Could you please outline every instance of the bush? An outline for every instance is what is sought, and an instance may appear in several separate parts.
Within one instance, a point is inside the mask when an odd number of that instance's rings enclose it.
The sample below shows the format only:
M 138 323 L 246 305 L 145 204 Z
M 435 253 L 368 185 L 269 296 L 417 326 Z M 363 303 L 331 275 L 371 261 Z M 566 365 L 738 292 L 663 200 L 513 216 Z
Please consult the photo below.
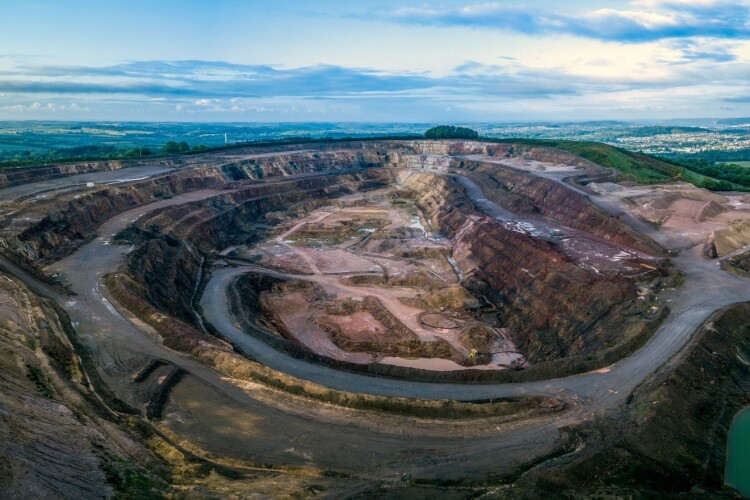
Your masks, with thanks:
M 722 180 L 718 181 L 710 179 L 704 179 L 701 183 L 701 187 L 709 190 L 716 191 L 729 191 L 733 190 L 733 186 L 730 182 Z
M 168 141 L 162 148 L 162 152 L 166 154 L 175 154 L 189 152 L 191 148 L 187 142 L 182 142 Z
M 430 129 L 425 132 L 425 137 L 429 139 L 447 139 L 451 138 L 474 139 L 478 138 L 479 134 L 475 130 L 464 127 L 441 125 L 442 126 L 437 126 Z

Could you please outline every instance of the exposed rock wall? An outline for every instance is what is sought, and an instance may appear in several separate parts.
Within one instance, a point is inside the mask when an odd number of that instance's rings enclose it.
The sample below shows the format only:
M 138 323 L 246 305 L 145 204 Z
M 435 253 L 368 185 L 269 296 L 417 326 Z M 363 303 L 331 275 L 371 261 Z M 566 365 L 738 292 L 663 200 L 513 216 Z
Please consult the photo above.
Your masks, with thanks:
M 113 478 L 126 475 L 143 483 L 143 491 L 133 491 L 134 495 L 147 493 L 151 481 L 135 462 L 140 459 L 151 465 L 157 474 L 161 469 L 144 448 L 110 422 L 102 418 L 96 401 L 83 378 L 81 366 L 54 311 L 50 306 L 18 281 L 0 274 L 0 488 L 3 498 L 111 498 L 115 492 Z
M 103 161 L 62 164 L 40 167 L 30 167 L 8 168 L 0 170 L 0 188 L 33 182 L 41 181 L 74 175 L 82 173 L 117 170 L 129 164 L 125 161 L 117 160 L 115 161 Z
M 253 235 L 252 223 L 264 220 L 266 213 L 287 209 L 297 204 L 310 204 L 317 205 L 333 198 L 359 191 L 384 187 L 388 173 L 367 171 L 362 173 L 303 178 L 281 183 L 255 185 L 197 202 L 166 208 L 139 219 L 134 226 L 142 241 L 126 260 L 127 272 L 136 282 L 143 284 L 147 299 L 160 310 L 192 324 L 195 320 L 192 305 L 193 293 L 201 277 L 201 266 L 205 257 L 215 249 L 242 242 Z
M 510 211 L 544 215 L 572 228 L 580 229 L 623 245 L 654 255 L 659 255 L 664 251 L 658 244 L 649 238 L 636 232 L 588 200 L 587 196 L 569 189 L 554 181 L 500 165 L 465 162 L 462 167 L 467 170 L 467 175 L 479 183 L 487 197 Z
M 316 152 L 302 152 L 283 156 L 259 158 L 242 159 L 224 164 L 220 167 L 223 174 L 231 180 L 260 179 L 271 177 L 316 173 L 330 171 L 369 168 L 382 165 L 387 154 L 373 149 L 351 150 Z
M 106 188 L 71 200 L 63 207 L 50 213 L 40 221 L 14 237 L 0 240 L 0 245 L 5 254 L 30 268 L 37 266 L 48 260 L 60 257 L 73 250 L 92 236 L 96 228 L 103 222 L 117 213 L 163 198 L 188 191 L 221 185 L 225 180 L 216 169 L 194 169 L 131 184 L 127 186 Z
M 243 181 L 261 178 L 268 179 L 326 171 L 350 170 L 376 166 L 387 154 L 376 150 L 369 151 L 342 151 L 302 152 L 284 156 L 241 161 L 215 166 L 195 166 L 189 169 L 119 187 L 109 187 L 70 200 L 50 212 L 45 218 L 12 237 L 0 239 L 0 249 L 7 255 L 30 269 L 72 251 L 92 236 L 95 228 L 107 219 L 120 212 L 170 196 L 200 189 L 221 187 L 229 181 Z
M 738 221 L 723 229 L 717 230 L 710 235 L 704 246 L 704 255 L 709 258 L 723 257 L 750 244 L 750 222 L 746 221 Z
M 750 332 L 747 319 L 750 315 L 750 303 L 743 303 L 721 310 L 700 330 L 689 352 L 672 373 L 647 382 L 635 392 L 634 397 L 622 412 L 579 429 L 578 434 L 585 443 L 578 447 L 580 451 L 564 462 L 553 462 L 530 473 L 513 490 L 512 498 L 577 498 L 581 497 L 620 498 L 740 498 L 723 485 L 728 432 L 735 414 L 748 405 L 750 378 L 747 362 L 750 358 Z
M 750 252 L 744 252 L 720 262 L 723 269 L 745 277 L 750 277 Z
M 579 268 L 551 244 L 505 228 L 493 219 L 479 214 L 458 185 L 445 178 L 427 174 L 401 174 L 401 181 L 416 192 L 416 201 L 454 242 L 453 256 L 467 278 L 465 284 L 479 296 L 483 296 L 498 307 L 500 320 L 514 332 L 514 341 L 532 362 L 588 353 L 620 342 L 622 313 L 637 297 L 636 285 L 629 279 L 615 277 L 607 278 Z

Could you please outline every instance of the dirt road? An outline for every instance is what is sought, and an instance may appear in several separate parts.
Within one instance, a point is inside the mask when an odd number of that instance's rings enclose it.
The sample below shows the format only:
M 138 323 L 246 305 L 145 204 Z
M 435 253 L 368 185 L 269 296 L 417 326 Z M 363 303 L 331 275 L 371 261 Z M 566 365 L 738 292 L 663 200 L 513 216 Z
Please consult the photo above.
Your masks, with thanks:
M 250 270 L 242 268 L 227 268 L 215 271 L 201 299 L 201 304 L 207 320 L 225 335 L 262 363 L 280 371 L 333 388 L 357 392 L 394 396 L 469 400 L 527 395 L 578 397 L 594 415 L 620 405 L 646 377 L 664 365 L 685 346 L 699 326 L 716 310 L 731 304 L 750 300 L 750 282 L 722 271 L 717 263 L 703 259 L 698 249 L 685 251 L 673 261 L 686 274 L 685 285 L 678 290 L 665 292 L 663 296 L 672 312 L 646 345 L 630 357 L 601 370 L 558 380 L 513 384 L 489 384 L 475 385 L 433 384 L 390 380 L 341 372 L 295 359 L 270 347 L 240 330 L 234 323 L 228 312 L 226 288 L 234 278 Z M 485 198 L 475 184 L 466 178 L 467 194 L 485 210 L 507 216 L 507 212 Z M 252 272 L 269 272 L 253 266 Z
M 513 471 L 521 464 L 552 451 L 560 442 L 560 428 L 606 413 L 624 402 L 633 389 L 655 371 L 669 365 L 704 320 L 713 312 L 729 304 L 750 300 L 749 282 L 720 271 L 717 263 L 703 260 L 697 251 L 685 252 L 674 261 L 687 276 L 684 287 L 664 295 L 673 311 L 646 346 L 628 358 L 602 370 L 562 379 L 516 384 L 467 385 L 408 382 L 340 372 L 289 357 L 239 330 L 229 315 L 225 289 L 232 279 L 249 269 L 238 268 L 215 271 L 200 301 L 207 320 L 244 350 L 272 368 L 331 387 L 365 393 L 412 397 L 466 400 L 529 395 L 555 396 L 572 403 L 574 409 L 566 414 L 494 430 L 487 421 L 479 424 L 492 434 L 470 438 L 409 419 L 378 418 L 378 423 L 344 410 L 331 411 L 283 410 L 228 382 L 223 374 L 162 346 L 154 332 L 121 316 L 106 295 L 100 277 L 116 270 L 128 248 L 109 244 L 110 237 L 140 215 L 164 206 L 184 203 L 216 195 L 217 191 L 200 191 L 161 201 L 120 214 L 102 225 L 96 239 L 49 269 L 64 272 L 78 296 L 59 299 L 100 368 L 101 375 L 117 394 L 128 400 L 131 369 L 142 359 L 154 357 L 165 359 L 186 370 L 190 380 L 197 384 L 195 391 L 175 391 L 172 410 L 191 408 L 195 419 L 167 416 L 166 420 L 188 439 L 200 443 L 209 451 L 249 460 L 278 464 L 303 464 L 360 474 L 367 469 L 372 476 L 395 479 L 408 472 L 412 477 L 449 479 L 478 477 Z M 252 419 L 252 425 L 243 430 L 236 425 L 242 419 Z M 200 387 L 207 388 L 202 407 L 197 399 Z
M 227 380 L 225 375 L 161 345 L 152 331 L 123 317 L 107 297 L 101 278 L 117 268 L 129 247 L 108 244 L 111 237 L 141 215 L 161 207 L 193 201 L 216 195 L 217 191 L 200 191 L 179 196 L 125 212 L 109 220 L 99 229 L 97 238 L 70 256 L 50 266 L 50 270 L 65 272 L 76 296 L 68 298 L 61 304 L 69 315 L 79 335 L 95 358 L 102 378 L 122 398 L 133 404 L 130 386 L 133 367 L 152 357 L 163 359 L 187 371 L 192 390 L 176 390 L 166 413 L 166 422 L 190 440 L 200 444 L 210 452 L 251 461 L 282 465 L 310 465 L 358 474 L 365 470 L 384 478 L 396 479 L 406 473 L 419 477 L 479 478 L 489 473 L 511 473 L 518 464 L 533 460 L 540 453 L 552 453 L 560 439 L 555 417 L 546 420 L 551 424 L 541 429 L 515 425 L 512 432 L 496 432 L 509 427 L 489 425 L 476 437 L 462 437 L 477 431 L 466 432 L 413 419 L 397 418 L 391 426 L 387 417 L 373 425 L 372 416 L 343 410 L 340 415 L 327 409 L 317 413 L 308 408 L 284 409 L 257 398 Z M 301 364 L 311 375 L 328 372 L 315 365 Z M 502 451 L 510 459 L 499 464 L 496 455 Z M 186 419 L 173 413 L 188 411 L 194 418 Z M 343 380 L 348 375 L 330 370 L 331 374 Z M 242 421 L 253 424 L 243 431 Z M 459 395 L 461 386 L 453 386 L 454 393 Z M 281 357 L 290 364 L 301 362 Z M 282 355 L 269 348 L 269 355 Z M 224 430 L 235 429 L 230 435 Z

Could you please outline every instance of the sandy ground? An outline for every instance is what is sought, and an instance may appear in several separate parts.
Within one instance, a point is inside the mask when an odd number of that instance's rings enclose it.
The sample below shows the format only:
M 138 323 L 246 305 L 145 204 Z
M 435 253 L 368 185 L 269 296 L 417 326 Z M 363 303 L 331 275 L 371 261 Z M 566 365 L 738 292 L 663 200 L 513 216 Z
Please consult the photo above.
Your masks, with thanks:
M 368 194 L 369 202 L 358 195 L 342 198 L 340 207 L 325 207 L 314 211 L 303 218 L 285 223 L 276 236 L 264 243 L 250 248 L 237 248 L 232 250 L 246 256 L 262 254 L 260 265 L 283 272 L 288 279 L 301 279 L 317 284 L 330 301 L 375 297 L 381 305 L 422 342 L 446 341 L 471 366 L 469 355 L 473 346 L 465 344 L 461 339 L 463 330 L 479 323 L 471 318 L 451 318 L 455 324 L 448 328 L 421 320 L 425 313 L 441 314 L 440 310 L 431 311 L 418 305 L 420 296 L 432 288 L 457 284 L 460 277 L 448 259 L 450 243 L 442 236 L 429 230 L 432 225 L 412 204 L 401 200 L 391 201 L 386 191 Z M 297 293 L 287 297 L 274 296 L 266 302 L 283 322 L 285 328 L 298 342 L 317 353 L 336 359 L 357 363 L 378 362 L 426 369 L 459 370 L 470 368 L 450 359 L 388 356 L 378 352 L 348 352 L 336 347 L 324 330 L 315 324 L 314 317 L 321 314 L 319 300 Z M 498 352 L 486 356 L 486 364 L 480 364 L 478 369 L 505 369 L 509 366 L 526 362 L 505 333 L 489 326 L 488 334 L 497 337 Z M 351 339 L 379 341 L 382 332 L 369 314 L 359 312 L 348 316 L 335 316 L 335 320 Z M 353 284 L 348 278 L 359 275 L 402 280 L 399 285 Z M 404 257 L 422 251 L 426 257 Z M 433 283 L 424 285 L 425 278 Z M 447 311 L 455 317 L 459 313 Z
M 701 323 L 715 311 L 728 304 L 750 300 L 749 282 L 720 271 L 716 262 L 703 259 L 698 250 L 683 250 L 674 262 L 686 274 L 684 287 L 664 294 L 673 311 L 645 347 L 628 358 L 598 371 L 561 379 L 519 384 L 430 384 L 380 378 L 342 372 L 289 357 L 237 329 L 228 314 L 225 289 L 233 278 L 248 271 L 244 268 L 216 269 L 200 301 L 209 321 L 228 338 L 266 366 L 328 386 L 365 393 L 431 398 L 476 399 L 539 395 L 563 398 L 575 408 L 566 414 L 519 424 L 505 424 L 491 420 L 463 422 L 422 421 L 285 400 L 285 395 L 264 395 L 264 388 L 240 384 L 190 358 L 164 348 L 151 330 L 119 313 L 102 289 L 100 277 L 116 269 L 128 248 L 107 245 L 108 238 L 135 217 L 164 205 L 160 202 L 121 214 L 101 227 L 99 237 L 53 267 L 67 273 L 77 297 L 62 296 L 0 259 L 2 266 L 66 308 L 81 338 L 94 358 L 106 383 L 127 401 L 133 371 L 150 358 L 161 358 L 185 369 L 190 375 L 176 386 L 165 412 L 165 423 L 187 440 L 198 443 L 210 453 L 257 463 L 300 465 L 308 470 L 334 470 L 352 474 L 356 478 L 398 480 L 405 474 L 418 479 L 485 479 L 488 474 L 512 473 L 521 465 L 557 450 L 564 428 L 607 414 L 623 404 L 634 389 L 657 370 L 666 371 L 673 366 Z M 686 242 L 700 241 L 699 235 L 680 236 L 680 228 L 655 227 L 633 217 L 627 220 L 673 250 L 681 250 Z M 590 199 L 613 213 L 633 209 L 624 196 L 606 194 Z M 197 199 L 199 195 L 172 198 L 168 203 L 182 203 Z M 448 263 L 444 278 L 457 279 Z M 730 204 L 742 206 L 740 197 L 728 197 Z M 562 181 L 556 172 L 536 172 Z M 377 262 L 388 263 L 397 261 L 380 258 Z

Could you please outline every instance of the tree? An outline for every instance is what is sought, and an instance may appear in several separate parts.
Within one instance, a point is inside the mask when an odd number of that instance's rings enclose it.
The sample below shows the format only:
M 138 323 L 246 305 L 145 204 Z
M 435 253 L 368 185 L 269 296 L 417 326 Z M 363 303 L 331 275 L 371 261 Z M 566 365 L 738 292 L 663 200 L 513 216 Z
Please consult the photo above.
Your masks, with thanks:
M 168 141 L 162 148 L 162 152 L 166 154 L 173 154 L 182 153 L 190 151 L 190 145 L 186 142 L 182 142 Z
M 429 139 L 450 139 L 454 138 L 465 139 L 475 139 L 479 137 L 478 131 L 465 127 L 442 125 L 428 129 L 425 133 L 425 137 Z
M 701 184 L 703 188 L 714 191 L 729 191 L 733 190 L 733 186 L 730 182 L 721 180 L 722 181 L 717 181 L 710 179 L 704 179 Z

